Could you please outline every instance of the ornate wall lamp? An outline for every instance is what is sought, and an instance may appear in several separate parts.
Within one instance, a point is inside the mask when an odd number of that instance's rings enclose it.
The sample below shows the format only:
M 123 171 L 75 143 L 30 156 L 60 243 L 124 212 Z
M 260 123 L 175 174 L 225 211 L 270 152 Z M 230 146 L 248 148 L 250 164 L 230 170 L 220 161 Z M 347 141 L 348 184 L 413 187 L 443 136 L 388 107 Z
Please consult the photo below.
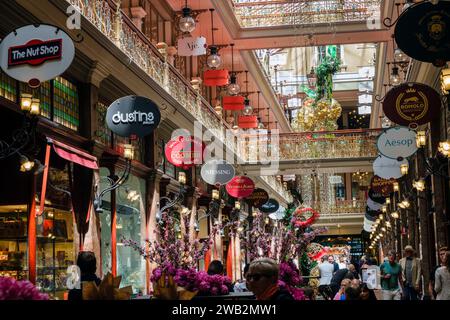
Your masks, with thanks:
M 161 208 L 157 211 L 156 215 L 156 219 L 157 223 L 161 223 L 162 221 L 162 214 L 167 210 L 172 208 L 177 205 L 179 205 L 183 202 L 184 198 L 184 194 L 186 193 L 188 188 L 186 186 L 187 179 L 186 174 L 185 172 L 179 172 L 178 178 L 179 186 L 180 184 L 179 191 L 172 200 L 170 198 L 165 196 L 160 198 L 160 202 L 164 200 L 168 202 Z

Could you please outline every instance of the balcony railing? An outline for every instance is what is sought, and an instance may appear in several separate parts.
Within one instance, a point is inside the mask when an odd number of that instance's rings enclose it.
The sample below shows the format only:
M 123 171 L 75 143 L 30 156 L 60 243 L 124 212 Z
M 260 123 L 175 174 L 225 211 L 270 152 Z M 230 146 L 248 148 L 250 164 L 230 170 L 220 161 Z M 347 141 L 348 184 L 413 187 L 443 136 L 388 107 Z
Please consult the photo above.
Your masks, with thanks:
M 325 132 L 284 133 L 277 135 L 257 134 L 253 133 L 240 135 L 238 141 L 239 155 L 244 162 L 249 163 L 267 163 L 273 161 L 282 161 L 332 159 L 343 159 L 374 158 L 377 156 L 376 139 L 382 129 L 357 129 L 355 130 L 344 130 Z
M 281 182 L 277 180 L 275 176 L 263 176 L 263 175 L 259 177 L 264 181 L 274 190 L 283 198 L 288 202 L 292 202 L 293 200 L 292 196 L 286 189 Z
M 357 213 L 361 214 L 365 212 L 365 208 L 367 204 L 367 200 L 345 200 L 343 201 L 337 201 L 333 203 L 322 202 L 318 202 L 304 203 L 304 205 L 312 208 L 320 213 L 322 217 L 325 217 L 329 215 L 343 214 L 341 215 L 350 214 L 357 214 Z
M 218 138 L 231 150 L 235 152 L 235 143 L 234 139 L 226 138 L 226 129 L 230 129 L 229 125 L 218 116 L 210 105 L 174 67 L 166 61 L 164 57 L 142 32 L 136 28 L 132 22 L 121 10 L 117 10 L 116 5 L 112 0 L 65 0 L 78 9 L 84 17 L 88 20 L 120 49 L 149 76 L 163 88 L 197 120 L 214 135 Z

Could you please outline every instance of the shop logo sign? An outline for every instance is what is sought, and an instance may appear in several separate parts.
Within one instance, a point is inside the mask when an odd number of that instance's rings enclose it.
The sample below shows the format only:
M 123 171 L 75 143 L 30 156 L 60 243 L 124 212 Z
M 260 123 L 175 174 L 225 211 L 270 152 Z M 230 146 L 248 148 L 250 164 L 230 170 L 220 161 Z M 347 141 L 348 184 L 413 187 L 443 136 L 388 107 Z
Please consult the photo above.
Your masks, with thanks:
M 279 204 L 278 201 L 272 198 L 270 198 L 267 202 L 260 207 L 260 211 L 264 212 L 265 213 L 272 213 L 276 212 L 279 208 Z
M 3 71 L 9 76 L 19 81 L 28 83 L 31 87 L 37 87 L 42 82 L 50 80 L 64 73 L 71 64 L 74 58 L 75 52 L 74 44 L 70 36 L 59 28 L 51 25 L 40 24 L 38 25 L 28 25 L 17 29 L 6 36 L 2 41 L 0 45 L 0 65 Z
M 379 136 L 377 142 L 377 146 L 379 153 L 389 158 L 403 160 L 401 159 L 409 157 L 417 152 L 416 137 L 416 133 L 408 128 L 404 127 L 396 127 L 387 130 Z
M 106 122 L 109 129 L 118 135 L 124 137 L 138 136 L 143 137 L 151 133 L 160 124 L 161 115 L 158 106 L 151 100 L 147 98 L 139 96 L 125 96 L 114 101 L 108 108 L 106 116 Z
M 204 164 L 201 169 L 201 176 L 203 180 L 209 184 L 214 185 L 222 185 L 227 183 L 234 178 L 235 174 L 235 170 L 233 166 L 227 162 L 223 160 L 211 160 Z
M 187 37 L 185 38 L 180 38 L 178 41 L 178 55 L 181 56 L 195 56 L 206 55 L 206 49 L 207 47 L 206 42 L 206 38 L 202 37 L 197 37 L 195 38 L 191 37 Z
M 255 188 L 255 185 L 253 181 L 249 178 L 245 176 L 235 176 L 231 181 L 226 184 L 226 190 L 229 195 L 236 198 L 244 198 L 250 196 L 253 192 Z
M 257 208 L 259 208 L 269 200 L 269 196 L 267 192 L 264 189 L 258 188 L 253 191 L 253 193 L 248 197 L 247 198 L 247 202 L 251 205 Z
M 174 166 L 181 167 L 185 170 L 195 165 L 203 163 L 203 155 L 205 147 L 204 143 L 199 139 L 193 136 L 183 136 L 181 135 L 174 138 L 167 142 L 165 146 L 165 154 L 167 161 L 174 165 Z

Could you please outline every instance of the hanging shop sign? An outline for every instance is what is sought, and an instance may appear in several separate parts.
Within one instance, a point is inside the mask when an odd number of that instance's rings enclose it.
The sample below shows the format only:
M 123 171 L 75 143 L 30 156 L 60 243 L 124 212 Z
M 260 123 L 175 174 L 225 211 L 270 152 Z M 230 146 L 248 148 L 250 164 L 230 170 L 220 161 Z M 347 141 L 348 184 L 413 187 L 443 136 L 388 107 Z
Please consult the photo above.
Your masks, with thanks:
M 36 25 L 29 25 L 16 29 L 5 37 L 0 44 L 0 65 L 2 70 L 11 77 L 19 81 L 28 83 L 32 87 L 38 87 L 40 83 L 54 78 L 64 73 L 71 64 L 74 58 L 75 52 L 74 44 L 70 36 L 60 29 L 54 26 L 42 24 Z
M 235 170 L 233 166 L 224 160 L 210 160 L 203 165 L 201 169 L 201 176 L 203 180 L 209 184 L 214 185 L 223 185 L 227 183 L 234 178 L 235 174 Z
M 380 134 L 377 140 L 377 146 L 379 153 L 386 157 L 393 159 L 402 160 L 406 158 L 411 156 L 417 152 L 416 135 L 415 131 L 405 127 L 393 127 Z
M 368 194 L 368 198 L 369 198 L 375 202 L 382 204 L 386 203 L 385 202 L 385 196 L 380 192 L 376 192 L 372 189 L 369 189 Z
M 369 232 L 371 232 L 372 227 L 374 223 L 373 222 L 368 220 L 365 217 L 364 222 L 363 226 L 364 230 L 364 231 Z
M 381 209 L 383 205 L 369 198 L 367 200 L 367 206 L 370 210 L 377 211 L 381 210 Z
M 329 179 L 329 183 L 332 184 L 341 184 L 343 183 L 342 176 L 334 175 L 336 176 L 330 176 Z
M 383 101 L 383 110 L 385 114 L 390 120 L 399 125 L 414 128 L 418 126 L 429 122 L 439 116 L 439 112 L 441 103 L 439 94 L 432 88 L 424 84 L 409 82 L 396 86 L 390 90 Z
M 148 135 L 159 126 L 161 115 L 158 107 L 155 102 L 145 97 L 139 96 L 126 96 L 116 100 L 108 107 L 106 117 L 106 122 L 109 129 L 116 134 L 122 137 L 127 137 L 136 136 L 143 137 Z
M 402 175 L 400 168 L 401 164 L 408 164 L 408 160 L 405 159 L 401 161 L 385 157 L 386 156 L 379 155 L 376 159 L 373 164 L 373 168 L 374 174 L 382 178 L 387 179 L 393 178 L 396 179 L 400 178 Z
M 206 86 L 224 86 L 228 85 L 229 81 L 229 74 L 228 70 L 224 69 L 220 70 L 208 70 L 204 71 L 203 84 Z
M 259 188 L 256 188 L 251 195 L 246 198 L 248 204 L 256 208 L 259 208 L 269 200 L 269 196 L 267 192 L 263 189 Z
M 177 167 L 181 167 L 185 170 L 195 165 L 199 165 L 203 163 L 203 155 L 205 147 L 204 143 L 199 139 L 193 136 L 183 136 L 179 136 L 174 138 L 167 143 L 165 147 L 165 155 L 167 160 L 172 164 Z
M 396 42 L 399 48 L 410 57 L 417 60 L 425 62 L 430 62 L 439 67 L 443 66 L 446 61 L 450 60 L 450 3 L 447 1 L 424 1 L 411 6 L 401 14 L 396 24 L 394 33 Z
M 226 184 L 226 190 L 229 195 L 236 198 L 245 198 L 251 195 L 255 189 L 255 185 L 253 181 L 249 178 L 245 176 L 235 176 L 231 181 Z
M 286 209 L 285 207 L 281 206 L 280 206 L 278 210 L 276 212 L 269 214 L 269 218 L 276 221 L 283 219 L 285 215 Z
M 260 208 L 260 211 L 264 213 L 272 213 L 276 212 L 279 208 L 280 206 L 278 201 L 272 198 L 269 198 L 267 202 L 263 204 Z
M 396 181 L 396 179 L 392 178 L 388 179 L 382 178 L 376 175 L 371 178 L 370 188 L 375 194 L 380 195 L 383 197 L 386 197 L 390 195 L 394 190 L 393 186 Z M 384 199 L 383 202 L 381 203 L 384 203 Z
M 181 56 L 195 56 L 206 55 L 207 51 L 206 37 L 186 37 L 184 38 L 180 38 L 178 41 L 178 55 Z

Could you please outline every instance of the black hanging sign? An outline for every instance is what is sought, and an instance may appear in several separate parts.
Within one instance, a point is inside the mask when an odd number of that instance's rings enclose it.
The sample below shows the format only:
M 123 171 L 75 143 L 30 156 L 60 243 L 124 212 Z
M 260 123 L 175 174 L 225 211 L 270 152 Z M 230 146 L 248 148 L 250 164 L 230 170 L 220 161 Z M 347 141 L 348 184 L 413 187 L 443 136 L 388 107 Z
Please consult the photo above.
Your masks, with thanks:
M 260 207 L 260 211 L 266 213 L 272 213 L 276 212 L 279 208 L 279 204 L 278 201 L 272 198 L 269 199 L 269 200 Z
M 445 62 L 450 60 L 450 2 L 446 1 L 440 1 L 436 4 L 433 4 L 429 1 L 424 1 L 413 5 L 404 11 L 400 16 L 396 24 L 395 31 L 395 39 L 400 49 L 410 57 L 423 62 L 430 62 L 439 67 L 443 66 Z

